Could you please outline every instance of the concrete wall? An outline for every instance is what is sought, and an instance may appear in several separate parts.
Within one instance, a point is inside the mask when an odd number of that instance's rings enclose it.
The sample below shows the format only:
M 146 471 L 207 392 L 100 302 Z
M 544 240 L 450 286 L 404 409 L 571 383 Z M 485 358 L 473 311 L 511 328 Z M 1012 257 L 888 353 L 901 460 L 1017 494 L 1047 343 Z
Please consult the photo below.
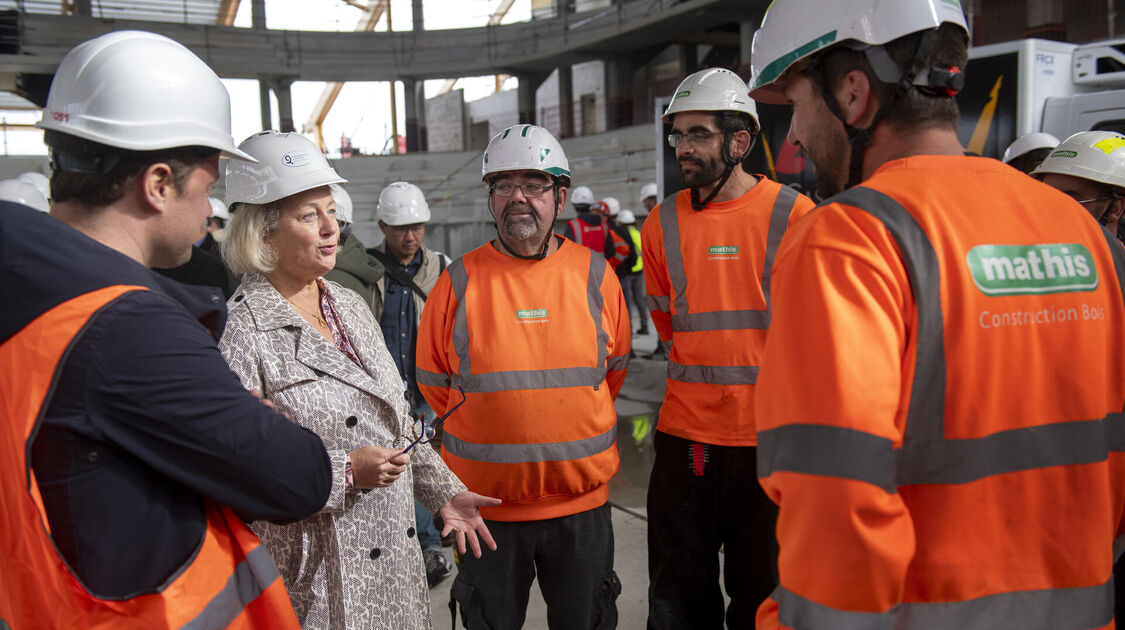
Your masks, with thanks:
M 606 131 L 605 82 L 605 63 L 598 60 L 571 65 L 573 90 L 571 106 L 573 110 L 574 134 L 581 135 L 584 129 L 589 133 L 600 133 Z M 561 130 L 558 73 L 556 68 L 536 90 L 536 110 L 537 122 L 557 135 Z M 593 111 L 593 119 L 583 120 L 582 97 L 586 95 L 594 96 Z
M 483 150 L 491 138 L 505 129 L 519 122 L 518 107 L 518 90 L 507 90 L 492 94 L 488 96 L 465 104 L 468 111 L 469 124 L 474 130 L 487 121 L 488 127 L 487 133 L 479 134 L 484 137 L 481 143 L 481 138 L 474 135 L 466 148 L 471 149 Z

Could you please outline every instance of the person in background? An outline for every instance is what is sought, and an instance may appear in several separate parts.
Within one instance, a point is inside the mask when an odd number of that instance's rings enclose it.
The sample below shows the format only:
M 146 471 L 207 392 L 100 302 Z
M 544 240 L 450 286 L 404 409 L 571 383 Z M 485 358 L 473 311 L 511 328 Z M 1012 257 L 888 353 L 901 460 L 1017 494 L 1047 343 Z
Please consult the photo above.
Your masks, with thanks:
M 658 188 L 656 183 L 648 183 L 643 186 L 639 196 L 639 200 L 647 216 L 659 202 L 658 195 Z
M 1125 445 L 1120 414 L 1125 406 L 1125 307 L 1122 247 L 1074 199 L 993 159 L 966 155 L 958 137 L 960 117 L 956 100 L 968 54 L 969 31 L 959 3 L 942 0 L 853 1 L 774 0 L 753 39 L 751 96 L 762 102 L 793 106 L 788 138 L 813 163 L 822 204 L 789 230 L 774 260 L 772 323 L 755 403 L 759 432 L 758 479 L 779 508 L 779 586 L 758 610 L 757 629 L 858 627 L 915 630 L 945 628 L 1044 630 L 1114 627 L 1112 568 L 1125 530 Z
M 34 171 L 29 171 L 19 174 L 16 179 L 21 182 L 33 185 L 40 193 L 49 205 L 51 201 L 50 184 L 48 177 L 40 172 Z
M 422 317 L 418 341 L 418 385 L 435 411 L 444 413 L 464 397 L 464 405 L 446 421 L 441 456 L 469 487 L 504 499 L 503 505 L 481 508 L 500 548 L 482 558 L 463 556 L 451 592 L 451 607 L 461 606 L 462 620 L 468 629 L 517 629 L 523 626 L 531 583 L 537 578 L 547 606 L 548 626 L 554 630 L 590 630 L 616 627 L 620 583 L 613 569 L 613 531 L 608 502 L 608 483 L 619 467 L 614 401 L 625 379 L 631 336 L 620 285 L 601 255 L 552 233 L 554 222 L 566 201 L 571 172 L 562 146 L 545 128 L 518 124 L 493 137 L 484 154 L 481 179 L 488 187 L 489 208 L 496 223 L 497 238 L 454 261 L 434 286 Z
M 770 323 L 771 267 L 782 235 L 815 205 L 793 189 L 741 168 L 760 130 L 756 107 L 740 77 L 726 68 L 709 68 L 685 77 L 663 115 L 686 188 L 658 205 L 642 229 L 643 270 L 653 321 L 661 340 L 672 342 L 668 361 L 667 386 L 654 437 L 656 455 L 648 488 L 649 630 L 721 626 L 751 628 L 756 607 L 776 586 L 774 531 L 777 508 L 757 487 L 757 429 L 753 403 Z M 726 606 L 719 583 L 721 557 L 725 591 L 730 600 Z
M 635 226 L 636 220 L 634 213 L 629 210 L 622 210 L 617 217 L 617 221 L 624 229 L 629 240 L 633 247 L 633 264 L 627 267 L 623 266 L 618 268 L 625 271 L 619 275 L 626 301 L 627 308 L 632 307 L 638 312 L 639 326 L 635 334 L 648 334 L 649 330 L 648 323 L 649 317 L 644 287 L 641 233 Z
M 206 195 L 219 177 L 219 153 L 246 158 L 230 137 L 230 97 L 216 74 L 187 48 L 161 35 L 119 30 L 82 43 L 69 52 L 56 70 L 40 123 L 53 163 L 51 216 L 7 202 L 0 203 L 0 399 L 4 406 L 0 446 L 0 497 L 5 515 L 0 521 L 0 625 L 15 628 L 299 628 L 292 605 L 267 550 L 243 521 L 295 522 L 323 508 L 332 490 L 332 464 L 320 438 L 260 403 L 227 367 L 215 344 L 227 316 L 217 289 L 182 285 L 150 272 L 149 266 L 173 267 L 185 262 L 210 210 Z
M 618 216 L 621 210 L 620 202 L 615 197 L 606 197 L 596 205 L 605 216 L 606 224 L 610 232 L 610 241 L 606 243 L 606 258 L 620 279 L 625 272 L 634 265 L 639 251 L 633 245 L 627 229 L 618 222 Z
M 1058 145 L 1031 174 L 1047 184 L 1067 194 L 1084 207 L 1097 220 L 1120 239 L 1125 231 L 1121 219 L 1125 206 L 1125 135 L 1107 131 L 1087 131 L 1074 134 Z
M 370 254 L 364 244 L 352 231 L 354 208 L 350 194 L 338 183 L 329 184 L 336 206 L 336 217 L 340 233 L 334 268 L 326 273 L 324 277 L 358 293 L 377 320 L 382 311 L 382 296 L 380 286 L 385 274 L 385 267 L 379 260 Z
M 258 522 L 252 524 L 277 563 L 303 628 L 431 628 L 431 614 L 422 556 L 415 541 L 413 497 L 418 496 L 434 511 L 441 509 L 447 528 L 460 530 L 458 543 L 480 553 L 478 533 L 491 548 L 495 547 L 477 507 L 500 503 L 467 491 L 431 448 L 424 446 L 405 452 L 416 436 L 424 436 L 424 427 L 411 421 L 402 383 L 371 311 L 357 294 L 321 277 L 333 268 L 339 233 L 330 183 L 344 183 L 314 144 L 299 134 L 264 131 L 245 140 L 239 149 L 256 160 L 230 159 L 226 169 L 226 196 L 236 210 L 223 251 L 233 268 L 246 275 L 230 304 L 230 319 L 219 349 L 247 388 L 259 390 L 278 410 L 322 437 L 334 467 L 332 492 L 321 512 L 289 526 Z
M 1036 132 L 1020 136 L 1007 147 L 1002 157 L 1003 162 L 1022 172 L 1029 174 L 1038 167 L 1041 162 L 1050 154 L 1059 143 L 1058 139 L 1051 134 Z
M 44 213 L 50 213 L 50 207 L 46 198 L 35 185 L 16 179 L 0 181 L 0 200 L 12 202 L 33 208 Z
M 432 421 L 436 416 L 419 391 L 416 373 L 416 353 L 418 329 L 426 299 L 446 265 L 445 256 L 430 249 L 424 244 L 426 225 L 431 219 L 431 214 L 423 193 L 418 187 L 407 182 L 393 182 L 380 193 L 377 208 L 380 228 L 384 235 L 384 242 L 370 250 L 370 255 L 379 261 L 385 272 L 376 286 L 382 308 L 377 317 L 392 358 L 404 382 L 412 416 Z M 418 529 L 418 542 L 423 552 L 428 583 L 432 587 L 449 574 L 451 569 L 441 549 L 441 538 L 433 522 L 432 514 L 416 498 L 415 512 Z M 440 447 L 440 427 L 431 443 L 436 448 Z

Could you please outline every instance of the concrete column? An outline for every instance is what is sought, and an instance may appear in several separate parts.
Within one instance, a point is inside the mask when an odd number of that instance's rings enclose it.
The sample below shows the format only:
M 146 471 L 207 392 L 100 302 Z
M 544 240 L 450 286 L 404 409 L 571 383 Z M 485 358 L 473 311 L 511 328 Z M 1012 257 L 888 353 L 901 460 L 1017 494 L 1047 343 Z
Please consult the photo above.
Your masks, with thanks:
M 91 0 L 75 0 L 74 5 L 74 15 L 81 17 L 92 17 L 92 11 Z
M 278 78 L 273 81 L 272 88 L 277 98 L 279 105 L 279 130 L 283 132 L 290 132 L 295 131 L 295 127 L 293 119 L 292 107 L 291 88 L 292 80 Z
M 259 77 L 260 106 L 261 130 L 273 129 L 270 95 L 270 80 L 266 77 Z
M 605 62 L 606 130 L 608 131 L 632 124 L 632 65 L 629 59 L 625 57 L 616 57 Z
M 519 122 L 526 124 L 535 124 L 536 118 L 536 98 L 535 93 L 539 83 L 533 75 L 522 75 L 517 75 L 519 84 L 518 87 L 518 100 Z
M 699 70 L 698 53 L 698 48 L 696 44 L 688 43 L 690 44 L 682 44 L 680 48 L 680 63 L 682 76 L 686 76 Z
M 740 23 L 740 55 L 739 57 L 740 65 L 746 66 L 750 65 L 753 36 L 756 30 L 755 23 L 750 21 L 745 21 Z
M 558 67 L 558 84 L 559 122 L 560 137 L 566 138 L 575 136 L 574 115 L 573 74 L 571 65 Z
M 425 111 L 424 82 L 411 79 L 403 79 L 406 110 L 405 115 L 406 152 L 414 152 L 425 151 L 427 145 L 425 137 L 426 130 Z
M 424 30 L 424 10 L 423 12 L 424 5 L 423 0 L 412 0 L 413 24 L 413 30 L 416 32 L 420 32 Z
M 262 30 L 266 29 L 266 21 L 265 0 L 251 0 L 251 12 L 252 28 L 255 29 Z

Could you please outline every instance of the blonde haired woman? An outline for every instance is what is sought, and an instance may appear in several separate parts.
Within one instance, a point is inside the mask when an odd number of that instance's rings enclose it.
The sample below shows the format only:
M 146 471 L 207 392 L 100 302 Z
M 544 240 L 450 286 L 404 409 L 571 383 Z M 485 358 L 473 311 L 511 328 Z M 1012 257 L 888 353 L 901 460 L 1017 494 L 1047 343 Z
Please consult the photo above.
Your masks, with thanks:
M 477 507 L 500 502 L 468 492 L 430 447 L 403 452 L 414 432 L 401 380 L 369 308 L 357 294 L 321 277 L 334 265 L 339 234 L 329 184 L 343 182 L 316 147 L 303 136 L 270 131 L 254 135 L 239 147 L 259 162 L 231 159 L 226 168 L 227 200 L 235 210 L 223 254 L 234 271 L 247 274 L 229 304 L 229 320 L 219 347 L 246 387 L 259 391 L 281 411 L 322 438 L 335 467 L 333 489 L 323 512 L 291 525 L 252 524 L 280 569 L 300 621 L 305 628 L 431 628 L 430 607 L 423 559 L 415 537 L 413 498 L 416 494 L 428 509 L 441 512 L 448 530 L 459 529 L 458 544 L 464 550 L 466 542 L 479 557 L 478 533 L 489 547 L 496 548 Z

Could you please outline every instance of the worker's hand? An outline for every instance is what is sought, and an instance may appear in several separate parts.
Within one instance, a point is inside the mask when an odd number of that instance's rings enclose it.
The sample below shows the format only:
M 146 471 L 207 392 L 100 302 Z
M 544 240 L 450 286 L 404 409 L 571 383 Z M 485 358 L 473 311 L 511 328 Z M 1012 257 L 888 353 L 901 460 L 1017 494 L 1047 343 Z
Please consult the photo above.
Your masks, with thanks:
M 406 469 L 410 459 L 409 455 L 401 452 L 397 449 L 371 445 L 349 453 L 352 462 L 353 482 L 356 488 L 376 488 L 387 487 L 394 483 Z
M 456 531 L 456 542 L 459 553 L 464 554 L 466 550 L 466 539 L 476 558 L 482 557 L 478 536 L 483 540 L 490 550 L 496 551 L 497 546 L 479 511 L 479 506 L 495 506 L 503 503 L 500 499 L 483 496 L 470 491 L 464 491 L 454 497 L 439 509 L 444 525 L 441 535 L 445 536 L 451 531 Z

